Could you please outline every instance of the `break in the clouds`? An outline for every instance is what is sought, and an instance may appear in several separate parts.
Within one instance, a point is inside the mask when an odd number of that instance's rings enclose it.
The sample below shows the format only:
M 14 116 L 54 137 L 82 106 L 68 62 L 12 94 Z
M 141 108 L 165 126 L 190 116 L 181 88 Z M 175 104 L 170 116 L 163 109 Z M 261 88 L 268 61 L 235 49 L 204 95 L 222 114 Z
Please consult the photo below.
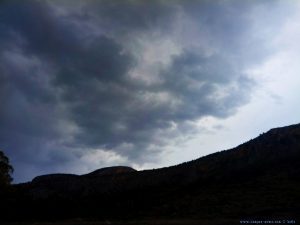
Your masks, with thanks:
M 134 165 L 142 168 L 144 164 L 155 162 L 168 147 L 201 131 L 195 122 L 205 117 L 227 118 L 234 114 L 238 108 L 248 102 L 255 87 L 255 81 L 244 72 L 262 62 L 271 54 L 268 44 L 272 35 L 284 21 L 289 11 L 286 5 L 272 1 L 99 1 L 26 1 L 0 1 L 0 146 L 10 157 L 15 168 L 17 181 L 26 180 L 37 174 L 48 172 L 84 172 L 104 166 L 118 164 Z M 268 24 L 268 17 L 274 18 Z

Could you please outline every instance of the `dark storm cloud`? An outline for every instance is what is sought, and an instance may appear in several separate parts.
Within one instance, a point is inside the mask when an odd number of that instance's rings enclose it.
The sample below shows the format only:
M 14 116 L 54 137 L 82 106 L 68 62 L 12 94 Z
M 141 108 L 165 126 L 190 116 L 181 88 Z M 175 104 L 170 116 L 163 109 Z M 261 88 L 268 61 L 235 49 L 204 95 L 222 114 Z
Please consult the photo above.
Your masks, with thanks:
M 258 41 L 250 35 L 246 43 L 244 39 L 249 33 L 251 22 L 246 16 L 251 7 L 240 7 L 220 1 L 209 3 L 205 1 L 195 1 L 191 3 L 159 1 L 17 1 L 4 1 L 0 6 L 0 97 L 1 103 L 0 116 L 0 148 L 5 150 L 15 164 L 17 180 L 24 180 L 33 174 L 54 171 L 58 168 L 66 169 L 72 160 L 79 163 L 85 154 L 91 154 L 98 149 L 104 150 L 103 157 L 122 157 L 129 163 L 143 164 L 162 151 L 163 147 L 180 137 L 184 137 L 197 131 L 192 122 L 205 116 L 224 118 L 233 114 L 238 107 L 247 102 L 254 82 L 243 73 L 246 62 L 252 63 L 263 54 L 255 54 L 248 47 Z M 163 44 L 165 40 L 170 40 L 178 49 L 172 53 L 162 56 L 166 48 Z M 146 56 L 145 46 L 153 44 L 148 49 L 156 51 L 154 55 Z M 21 171 L 31 167 L 31 174 Z M 187 27 L 190 21 L 194 22 L 192 27 Z M 161 49 L 155 43 L 162 43 Z M 178 31 L 180 22 L 183 28 Z M 193 43 L 201 47 L 194 48 Z
M 183 102 L 183 104 L 174 115 L 175 116 L 174 120 L 193 120 L 203 116 L 208 116 L 225 117 L 231 114 L 236 107 L 247 100 L 247 96 L 244 95 L 251 90 L 251 85 L 255 84 L 240 71 L 225 58 L 219 55 L 214 55 L 207 58 L 192 52 L 185 52 L 175 58 L 171 67 L 167 72 L 165 88 L 172 93 Z

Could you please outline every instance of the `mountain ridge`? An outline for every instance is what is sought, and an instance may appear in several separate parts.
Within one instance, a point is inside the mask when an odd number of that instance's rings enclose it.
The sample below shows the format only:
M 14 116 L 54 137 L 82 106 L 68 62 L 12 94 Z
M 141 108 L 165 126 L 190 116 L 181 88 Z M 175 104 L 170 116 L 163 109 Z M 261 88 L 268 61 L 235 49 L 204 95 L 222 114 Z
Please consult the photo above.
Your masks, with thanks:
M 100 168 L 86 174 L 79 175 L 75 174 L 63 174 L 65 173 L 51 174 L 41 175 L 34 178 L 33 179 L 33 180 L 39 177 L 45 176 L 58 175 L 82 176 L 89 176 L 105 170 L 108 169 L 117 169 L 119 168 L 124 169 L 128 169 L 130 173 L 131 172 L 143 172 L 157 170 L 168 169 L 189 163 L 194 161 L 201 160 L 207 157 L 211 157 L 221 153 L 239 150 L 241 149 L 238 149 L 248 145 L 254 141 L 255 141 L 255 139 L 264 137 L 267 135 L 276 134 L 280 128 L 281 131 L 292 129 L 300 129 L 300 123 L 298 124 L 293 124 L 291 125 L 274 128 L 269 129 L 268 131 L 261 134 L 255 138 L 253 138 L 247 141 L 232 148 L 224 150 L 222 150 L 203 156 L 196 159 L 184 162 L 174 165 L 153 169 L 148 169 L 139 171 L 132 168 L 128 166 L 113 166 Z M 299 132 L 296 136 L 300 138 L 300 133 Z
M 117 167 L 103 168 L 84 175 L 77 175 L 55 174 L 35 178 L 30 182 L 13 186 L 17 194 L 11 197 L 14 201 L 19 203 L 18 209 L 12 206 L 14 210 L 20 212 L 21 217 L 29 218 L 38 217 L 45 219 L 50 217 L 59 218 L 72 218 L 76 217 L 91 218 L 154 218 L 158 217 L 175 218 L 196 218 L 217 217 L 224 218 L 231 217 L 263 215 L 268 216 L 295 216 L 300 215 L 300 169 L 298 165 L 300 158 L 300 123 L 284 127 L 272 129 L 251 140 L 231 149 L 218 152 L 194 160 L 169 167 L 151 170 L 136 171 L 129 167 Z M 23 212 L 24 206 L 30 203 L 31 207 Z M 85 204 L 85 208 L 80 207 Z

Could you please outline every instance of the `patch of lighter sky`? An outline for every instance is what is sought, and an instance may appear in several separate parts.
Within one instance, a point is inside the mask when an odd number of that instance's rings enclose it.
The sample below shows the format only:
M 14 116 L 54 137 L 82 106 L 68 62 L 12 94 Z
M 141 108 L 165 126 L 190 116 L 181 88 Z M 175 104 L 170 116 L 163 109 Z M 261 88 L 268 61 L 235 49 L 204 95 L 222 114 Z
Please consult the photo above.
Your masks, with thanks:
M 242 107 L 232 116 L 226 119 L 219 119 L 211 117 L 202 118 L 197 122 L 201 132 L 191 140 L 179 146 L 172 146 L 163 154 L 167 154 L 162 159 L 161 166 L 172 165 L 198 158 L 215 152 L 232 148 L 249 140 L 256 137 L 272 128 L 290 125 L 300 123 L 300 66 L 299 62 L 300 56 L 300 45 L 299 41 L 300 37 L 300 13 L 297 13 L 291 17 L 276 36 L 270 42 L 276 53 L 269 57 L 267 61 L 260 65 L 245 72 L 256 80 L 258 86 L 252 96 L 250 102 Z M 300 12 L 300 2 L 297 6 Z
M 141 83 L 145 85 L 149 85 L 158 84 L 164 81 L 160 77 L 161 70 L 166 67 L 170 64 L 174 55 L 178 55 L 181 51 L 181 47 L 176 44 L 175 42 L 170 39 L 160 35 L 156 34 L 150 34 L 140 37 L 136 38 L 136 43 L 132 47 L 131 51 L 139 61 L 136 67 L 133 68 L 128 74 L 129 78 Z
M 101 149 L 90 149 L 85 151 L 86 153 L 87 154 L 83 154 L 80 158 L 76 158 L 75 157 L 73 161 L 70 161 L 68 165 L 63 165 L 60 169 L 59 167 L 59 171 L 63 171 L 66 173 L 85 174 L 100 168 L 108 167 L 113 165 L 117 166 L 118 165 L 128 165 L 128 161 L 127 157 L 122 156 L 114 152 Z

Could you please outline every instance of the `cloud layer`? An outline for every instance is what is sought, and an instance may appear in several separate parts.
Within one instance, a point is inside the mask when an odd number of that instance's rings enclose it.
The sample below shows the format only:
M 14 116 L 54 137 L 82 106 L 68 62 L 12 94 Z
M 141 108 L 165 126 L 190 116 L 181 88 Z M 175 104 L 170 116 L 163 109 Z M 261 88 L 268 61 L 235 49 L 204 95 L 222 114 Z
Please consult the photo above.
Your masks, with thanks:
M 255 15 L 270 5 L 257 2 L 238 3 L 234 1 L 171 1 L 88 1 L 32 1 L 3 1 L 0 5 L 0 125 L 0 148 L 7 152 L 16 168 L 16 179 L 20 181 L 28 179 L 39 173 L 60 171 L 83 172 L 103 166 L 121 163 L 141 167 L 146 163 L 156 162 L 161 152 L 169 146 L 198 132 L 195 121 L 208 116 L 223 118 L 233 115 L 239 107 L 247 102 L 255 85 L 254 80 L 247 76 L 246 70 L 270 55 L 267 44 L 268 35 L 259 32 L 261 28 Z

